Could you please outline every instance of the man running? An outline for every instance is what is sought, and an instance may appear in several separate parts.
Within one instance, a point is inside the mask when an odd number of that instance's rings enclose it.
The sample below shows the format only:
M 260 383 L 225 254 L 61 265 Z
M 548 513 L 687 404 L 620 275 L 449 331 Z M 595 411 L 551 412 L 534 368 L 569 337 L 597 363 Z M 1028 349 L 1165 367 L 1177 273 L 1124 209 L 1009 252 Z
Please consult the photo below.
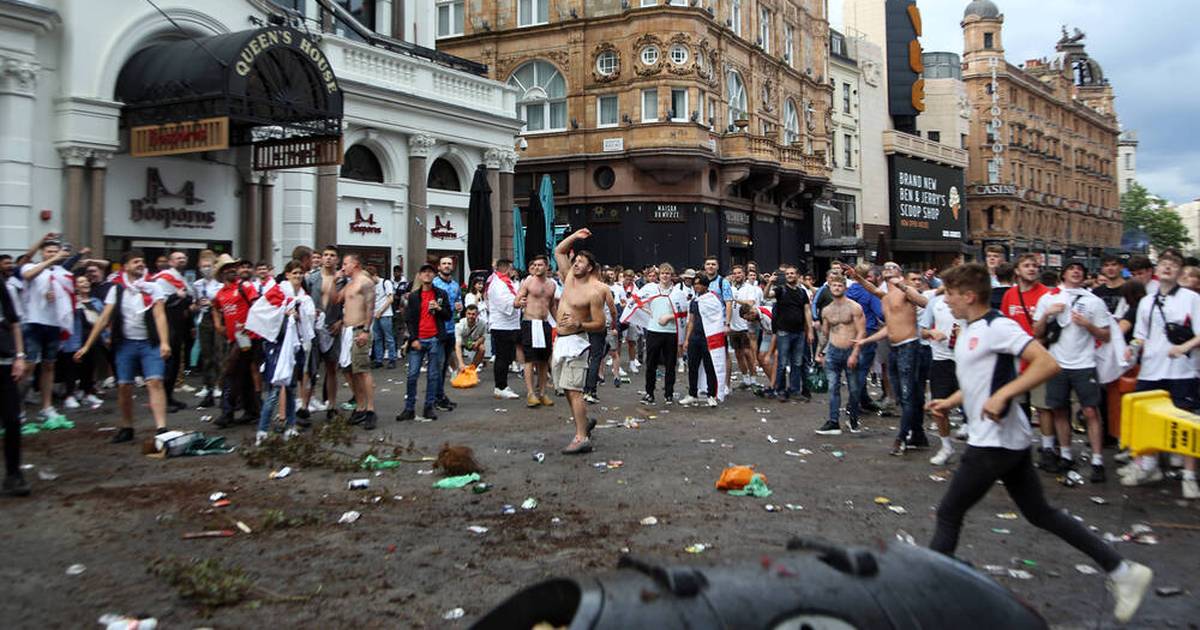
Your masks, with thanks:
M 542 406 L 551 406 L 555 403 L 545 392 L 545 386 L 550 377 L 550 359 L 553 340 L 551 326 L 548 320 L 553 306 L 556 284 L 547 277 L 548 263 L 546 256 L 539 255 L 532 258 L 529 263 L 529 276 L 522 281 L 516 299 L 517 306 L 522 309 L 521 338 L 526 361 L 525 366 L 525 380 L 527 391 L 527 406 L 531 408 Z
M 592 451 L 590 435 L 595 422 L 588 422 L 586 403 L 582 394 L 586 379 L 589 345 L 586 333 L 603 331 L 605 324 L 604 310 L 605 302 L 604 287 L 591 281 L 591 276 L 597 264 L 593 255 L 584 249 L 571 254 L 572 246 L 577 241 L 590 237 L 590 230 L 583 228 L 565 238 L 555 249 L 555 257 L 564 286 L 557 313 L 558 335 L 552 359 L 556 387 L 566 393 L 576 427 L 574 439 L 562 452 L 566 454 L 580 454 Z
M 370 360 L 372 322 L 374 312 L 375 282 L 362 267 L 359 255 L 348 254 L 343 257 L 341 273 L 350 280 L 342 292 L 344 297 L 344 311 L 339 364 L 349 375 L 354 392 L 355 408 L 350 419 L 351 424 L 362 423 L 366 430 L 373 430 L 376 425 L 376 416 L 374 408 L 374 386 Z
M 860 359 L 861 345 L 857 342 L 866 336 L 866 322 L 864 312 L 860 305 L 846 296 L 846 284 L 842 275 L 830 273 L 825 287 L 833 300 L 821 310 L 822 346 L 816 355 L 816 362 L 824 366 L 829 382 L 830 403 L 828 420 L 815 433 L 823 435 L 841 435 L 840 414 L 841 406 L 840 393 L 842 377 L 846 377 L 850 403 L 847 408 L 849 428 L 852 433 L 860 433 L 860 401 L 862 372 L 857 369 Z
M 1029 446 L 1032 433 L 1021 406 L 1012 402 L 1039 382 L 1048 381 L 1059 369 L 1054 357 L 1010 320 L 991 311 L 989 303 L 991 280 L 985 266 L 973 263 L 950 268 L 943 277 L 947 301 L 954 316 L 968 322 L 955 346 L 956 375 L 961 389 L 950 397 L 931 401 L 927 408 L 935 415 L 944 415 L 954 407 L 963 406 L 968 422 L 968 447 L 937 510 L 936 529 L 929 548 L 952 557 L 966 512 L 1000 481 L 1029 523 L 1055 534 L 1093 559 L 1108 575 L 1108 587 L 1115 600 L 1114 616 L 1121 622 L 1128 621 L 1137 610 L 1154 574 L 1148 567 L 1123 559 L 1114 548 L 1089 532 L 1085 525 L 1067 513 L 1047 505 L 1038 477 L 1033 470 Z M 1016 357 L 1029 363 L 1024 372 L 1016 376 Z

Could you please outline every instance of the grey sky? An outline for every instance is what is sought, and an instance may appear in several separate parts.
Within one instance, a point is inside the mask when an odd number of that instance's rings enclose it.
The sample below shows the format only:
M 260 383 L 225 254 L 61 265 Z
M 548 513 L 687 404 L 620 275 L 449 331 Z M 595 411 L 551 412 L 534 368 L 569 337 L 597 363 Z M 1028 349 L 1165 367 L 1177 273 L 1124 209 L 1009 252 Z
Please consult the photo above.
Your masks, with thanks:
M 1200 74 L 1200 38 L 1195 38 L 1194 27 L 1200 20 L 1200 2 L 1193 0 L 1145 0 L 1136 3 L 1125 0 L 994 0 L 1006 18 L 1003 33 L 1006 58 L 1016 64 L 1029 59 L 1053 56 L 1061 25 L 1084 30 L 1088 53 L 1102 65 L 1106 76 L 1114 85 L 1118 115 L 1124 128 L 1136 130 L 1139 137 L 1138 180 L 1154 193 L 1178 203 L 1200 197 Z M 925 28 L 921 43 L 926 51 L 962 52 L 961 18 L 968 0 L 918 0 Z M 831 25 L 841 27 L 843 0 L 828 0 Z

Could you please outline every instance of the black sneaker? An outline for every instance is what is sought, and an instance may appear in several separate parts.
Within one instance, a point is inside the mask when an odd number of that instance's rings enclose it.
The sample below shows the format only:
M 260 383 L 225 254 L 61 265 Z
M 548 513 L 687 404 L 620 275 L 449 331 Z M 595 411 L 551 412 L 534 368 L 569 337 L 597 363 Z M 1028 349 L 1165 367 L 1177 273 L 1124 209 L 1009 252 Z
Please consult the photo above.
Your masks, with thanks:
M 366 413 L 368 413 L 364 410 L 355 410 L 350 416 L 348 422 L 349 424 L 354 425 L 362 423 L 365 419 Z
M 895 439 L 891 448 L 888 455 L 895 456 L 903 456 L 905 452 L 905 442 L 899 439 Z
M 166 407 L 169 413 L 175 413 L 182 410 L 187 408 L 186 404 L 172 398 L 173 399 L 168 399 Z
M 234 424 L 234 418 L 232 414 L 224 414 L 214 420 L 213 424 L 219 428 L 226 428 Z
M 922 435 L 915 439 L 910 438 L 906 443 L 908 449 L 927 449 L 931 446 L 926 435 Z
M 411 421 L 415 419 L 415 413 L 413 409 L 404 409 L 400 414 L 395 417 L 396 422 Z
M 396 362 L 395 360 L 391 360 L 387 362 L 387 369 L 391 370 L 396 368 Z
M 653 394 L 646 394 L 640 399 L 640 403 L 644 405 L 648 405 L 650 406 L 655 405 L 656 401 Z
M 621 380 L 619 376 L 614 378 L 614 383 L 613 381 L 614 388 L 620 388 L 621 384 Z
M 674 394 L 665 394 L 663 401 L 664 406 L 668 406 L 672 405 L 675 401 L 674 400 Z
M 307 420 L 310 416 L 310 411 L 306 408 L 302 407 L 296 410 L 296 414 L 299 419 Z
M 822 435 L 828 435 L 832 436 L 841 435 L 842 431 L 838 422 L 833 420 L 829 420 L 814 432 L 817 434 Z
M 308 415 L 304 417 L 297 417 L 296 425 L 303 429 L 307 429 L 312 428 L 313 424 Z
M 852 434 L 856 434 L 861 433 L 862 429 L 860 425 L 860 420 L 856 417 L 850 416 L 848 420 L 849 429 Z
M 597 424 L 597 421 L 594 419 L 589 419 L 587 425 L 586 435 L 590 439 L 593 431 Z
M 454 402 L 447 397 L 442 397 L 437 403 L 445 406 L 449 408 L 443 410 L 452 411 L 457 407 L 457 403 Z M 441 407 L 438 408 L 441 409 Z
M 1059 459 L 1053 448 L 1041 448 L 1039 454 L 1039 459 L 1038 468 L 1047 473 L 1054 474 L 1059 472 Z
M 1076 470 L 1076 465 L 1074 461 L 1070 459 L 1059 457 L 1058 462 L 1058 472 L 1063 473 Z
M 372 369 L 379 369 L 383 367 L 383 363 L 379 361 L 376 361 L 371 364 Z
M 235 423 L 245 425 L 253 424 L 257 424 L 260 414 L 257 412 L 253 413 L 247 412 L 240 417 L 235 420 Z
M 440 400 L 436 401 L 434 406 L 437 410 L 446 411 L 453 411 L 454 407 L 450 401 L 446 400 Z
M 205 396 L 197 406 L 197 409 L 202 409 L 215 407 L 216 403 L 215 399 L 212 394 L 210 394 Z
M 160 435 L 166 433 L 170 431 L 170 429 L 166 427 L 163 427 L 156 429 L 155 435 Z
M 377 417 L 375 411 L 366 411 L 364 414 L 362 423 L 365 430 L 371 431 L 375 429 L 377 424 Z
M 437 420 L 438 418 L 432 406 L 425 406 L 422 412 L 421 417 L 427 420 Z
M 134 436 L 134 432 L 132 428 L 120 428 L 111 440 L 112 443 L 121 443 L 133 441 Z
M 1091 483 L 1102 483 L 1106 482 L 1106 478 L 1105 467 L 1101 464 L 1092 464 L 1092 471 L 1090 479 Z
M 3 483 L 3 492 L 10 495 L 22 497 L 30 495 L 31 491 L 30 486 L 21 473 L 17 473 L 6 476 Z

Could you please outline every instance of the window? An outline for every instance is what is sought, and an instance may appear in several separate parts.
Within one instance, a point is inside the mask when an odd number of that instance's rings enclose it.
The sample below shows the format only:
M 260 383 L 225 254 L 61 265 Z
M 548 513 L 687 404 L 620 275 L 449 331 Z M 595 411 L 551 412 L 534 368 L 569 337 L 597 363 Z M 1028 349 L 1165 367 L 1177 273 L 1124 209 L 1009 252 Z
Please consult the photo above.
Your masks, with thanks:
M 759 43 L 765 53 L 770 53 L 771 48 L 770 46 L 771 34 L 771 12 L 765 7 L 760 7 L 759 26 L 759 36 L 758 34 Z
M 688 91 L 686 88 L 673 88 L 671 91 L 671 120 L 677 122 L 686 122 L 689 116 Z
M 1000 164 L 998 160 L 994 159 L 990 159 L 987 164 L 988 174 L 988 184 L 995 184 L 1000 183 Z
M 293 11 L 302 16 L 305 15 L 305 10 L 306 0 L 271 0 L 271 4 L 288 10 Z
M 929 140 L 935 142 L 941 142 L 940 135 L 940 131 L 929 131 L 927 134 Z
M 854 165 L 853 160 L 853 138 L 851 134 L 843 134 L 843 150 L 844 166 L 847 168 L 853 168 Z
M 851 114 L 851 86 L 849 83 L 843 82 L 842 87 L 842 100 L 843 112 L 847 114 Z
M 658 115 L 657 111 L 658 105 L 658 96 L 656 88 L 642 90 L 641 96 L 642 108 L 642 114 L 641 118 L 642 122 L 654 122 L 658 120 Z
M 382 167 L 378 159 L 370 149 L 361 145 L 355 145 L 346 151 L 340 171 L 340 178 L 382 183 L 384 180 Z
M 853 235 L 857 234 L 857 223 L 856 200 L 853 195 L 838 193 L 834 193 L 831 200 L 831 205 L 842 211 L 843 225 L 843 234 L 848 235 Z
M 641 0 L 640 5 L 642 7 L 652 7 L 658 5 L 658 0 Z
M 984 49 L 992 49 L 994 45 L 994 34 L 989 32 L 984 33 Z
M 549 0 L 518 0 L 518 26 L 524 27 L 544 24 L 548 23 L 548 16 Z
M 728 112 L 728 124 L 733 125 L 736 120 L 748 118 L 748 106 L 744 83 L 738 72 L 734 71 L 730 71 L 727 76 Z
M 799 114 L 794 101 L 790 98 L 785 101 L 785 114 L 784 119 L 785 123 L 784 134 L 784 139 L 785 143 L 790 145 L 800 141 L 800 133 Z
M 708 107 L 709 125 L 710 129 L 714 127 L 718 116 L 717 99 L 711 95 L 708 99 Z
M 642 49 L 640 56 L 642 63 L 648 66 L 653 66 L 658 62 L 660 54 L 659 50 L 656 46 L 650 45 L 652 46 L 647 46 Z
M 960 148 L 967 149 L 968 143 L 968 134 L 960 134 Z
M 337 4 L 359 23 L 368 29 L 375 30 L 375 5 L 374 0 L 336 0 Z M 348 38 L 362 40 L 357 32 L 340 19 L 335 17 L 333 31 L 339 35 Z
M 616 71 L 618 62 L 617 52 L 608 50 L 602 52 L 597 56 L 596 67 L 598 73 L 604 76 L 610 76 Z
M 1125 170 L 1132 170 L 1133 166 L 1132 165 L 1132 154 L 1127 153 L 1124 157 L 1125 159 Z
M 734 32 L 736 34 L 740 36 L 742 27 L 741 0 L 732 0 L 731 6 L 730 27 Z
M 518 117 L 526 122 L 526 131 L 532 132 L 560 130 L 565 130 L 567 117 L 565 80 L 556 68 L 547 61 L 533 61 L 520 66 L 507 81 L 509 85 L 517 88 L 520 95 L 518 101 Z
M 836 133 L 830 136 L 830 150 L 828 154 L 830 165 L 834 168 L 838 168 L 838 162 L 837 158 L 838 152 L 838 137 Z
M 786 63 L 790 66 L 792 66 L 794 47 L 794 28 L 789 24 L 785 24 L 784 31 L 784 47 L 783 56 Z
M 438 0 L 437 7 L 437 38 L 462 35 L 464 31 L 464 0 Z
M 605 95 L 597 97 L 598 127 L 604 127 L 617 126 L 619 117 L 618 95 Z
M 682 65 L 687 62 L 689 55 L 689 50 L 684 44 L 674 44 L 670 49 L 670 57 L 672 62 L 677 65 Z
M 432 189 L 457 191 L 462 192 L 461 182 L 458 174 L 452 163 L 443 158 L 437 158 L 431 166 L 427 180 L 427 188 Z

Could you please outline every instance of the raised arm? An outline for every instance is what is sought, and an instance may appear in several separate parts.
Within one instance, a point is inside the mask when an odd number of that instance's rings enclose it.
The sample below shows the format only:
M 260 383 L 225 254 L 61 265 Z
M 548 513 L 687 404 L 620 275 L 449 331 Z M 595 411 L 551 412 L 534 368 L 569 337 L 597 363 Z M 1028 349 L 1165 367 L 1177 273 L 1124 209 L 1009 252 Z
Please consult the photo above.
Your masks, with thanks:
M 569 272 L 571 264 L 570 257 L 570 253 L 573 245 L 576 241 L 590 238 L 591 234 L 590 230 L 586 228 L 582 228 L 563 239 L 557 246 L 554 251 L 555 260 L 557 264 L 560 277 L 565 281 L 569 276 Z
M 22 273 L 23 280 L 30 280 L 38 275 L 50 267 L 58 263 L 68 257 L 69 253 L 61 249 L 55 256 L 44 260 L 36 264 L 30 269 Z

